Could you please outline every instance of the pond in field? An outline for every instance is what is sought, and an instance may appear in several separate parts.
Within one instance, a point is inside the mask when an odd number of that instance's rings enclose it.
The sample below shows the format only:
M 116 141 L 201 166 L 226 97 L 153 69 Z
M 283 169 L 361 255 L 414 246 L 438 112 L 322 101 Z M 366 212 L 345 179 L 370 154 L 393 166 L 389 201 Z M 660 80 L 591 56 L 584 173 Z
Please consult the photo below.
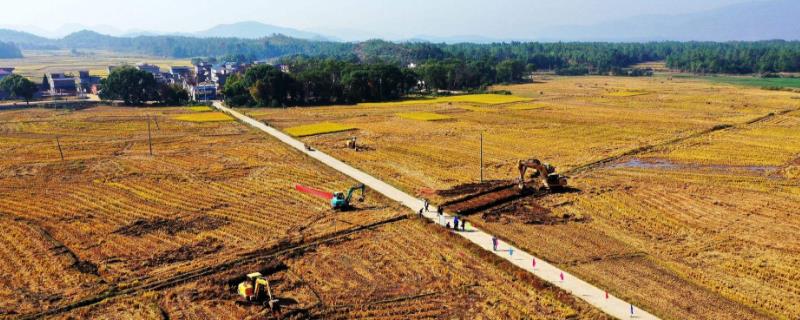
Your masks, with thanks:
M 670 160 L 657 158 L 649 159 L 632 158 L 609 165 L 611 169 L 622 168 L 657 169 L 664 170 L 695 170 L 718 171 L 741 172 L 747 172 L 762 175 L 766 175 L 782 169 L 777 166 L 743 166 L 729 165 L 707 164 L 684 163 L 674 162 Z

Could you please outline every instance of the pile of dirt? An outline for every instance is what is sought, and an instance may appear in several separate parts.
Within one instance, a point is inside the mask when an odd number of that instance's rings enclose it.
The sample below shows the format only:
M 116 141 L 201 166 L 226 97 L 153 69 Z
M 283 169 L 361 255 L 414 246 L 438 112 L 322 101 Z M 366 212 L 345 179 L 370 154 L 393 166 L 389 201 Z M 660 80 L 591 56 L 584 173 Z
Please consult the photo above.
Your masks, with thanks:
M 195 233 L 209 230 L 213 230 L 223 226 L 228 223 L 227 219 L 205 216 L 201 216 L 190 219 L 166 219 L 162 218 L 146 220 L 138 220 L 128 225 L 115 230 L 114 233 L 130 236 L 140 237 L 152 233 L 159 232 L 163 232 L 171 236 L 181 232 L 191 232 Z
M 139 264 L 139 267 L 143 268 L 152 267 L 187 261 L 189 261 L 204 256 L 216 253 L 220 251 L 224 248 L 224 244 L 220 240 L 212 238 L 207 238 L 199 242 L 188 245 L 185 245 L 177 249 L 162 252 L 146 260 Z
M 556 215 L 549 209 L 540 205 L 535 198 L 528 197 L 486 210 L 482 215 L 482 219 L 487 222 L 514 223 L 519 223 L 539 225 L 547 225 L 564 224 L 570 222 L 583 222 L 587 219 L 568 214 Z
M 446 198 L 453 198 L 466 196 L 489 192 L 501 188 L 506 187 L 512 184 L 509 180 L 493 180 L 480 183 L 470 183 L 458 185 L 446 190 L 436 190 L 436 195 Z
M 516 188 L 512 186 L 495 191 L 468 197 L 444 204 L 447 212 L 460 215 L 468 215 L 500 205 L 519 198 L 526 195 Z

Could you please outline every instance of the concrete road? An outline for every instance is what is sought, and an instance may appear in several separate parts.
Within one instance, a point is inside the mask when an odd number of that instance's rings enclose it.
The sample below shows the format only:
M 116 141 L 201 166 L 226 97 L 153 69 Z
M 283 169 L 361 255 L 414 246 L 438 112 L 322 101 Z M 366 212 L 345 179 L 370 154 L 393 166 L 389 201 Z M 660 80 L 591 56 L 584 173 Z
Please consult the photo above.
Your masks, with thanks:
M 608 314 L 619 319 L 658 319 L 657 317 L 625 301 L 610 295 L 606 299 L 606 291 L 590 284 L 544 261 L 505 242 L 498 240 L 497 251 L 493 246 L 493 236 L 478 229 L 470 227 L 465 231 L 456 233 L 491 253 L 507 260 L 521 268 L 585 301 Z M 348 176 L 364 184 L 371 189 L 406 206 L 416 214 L 424 206 L 422 201 L 374 177 L 320 151 L 314 150 L 307 150 L 304 143 L 276 129 L 225 106 L 220 102 L 214 102 L 213 106 L 219 110 L 232 116 L 242 122 L 267 133 L 288 145 Z M 452 224 L 454 217 L 446 215 L 442 217 L 437 216 L 435 207 L 430 206 L 431 212 L 424 213 L 425 217 L 442 226 L 448 222 Z

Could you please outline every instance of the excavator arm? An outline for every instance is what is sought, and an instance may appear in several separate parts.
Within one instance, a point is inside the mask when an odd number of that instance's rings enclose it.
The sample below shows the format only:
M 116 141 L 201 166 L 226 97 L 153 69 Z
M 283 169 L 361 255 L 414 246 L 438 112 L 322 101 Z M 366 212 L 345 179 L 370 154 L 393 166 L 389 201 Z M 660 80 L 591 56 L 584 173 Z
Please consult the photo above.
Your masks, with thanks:
M 519 173 L 519 188 L 524 190 L 525 186 L 525 176 L 528 169 L 536 170 L 537 174 L 536 173 L 535 179 L 540 182 L 542 186 L 549 189 L 550 187 L 548 183 L 547 178 L 550 173 L 548 169 L 540 160 L 536 159 L 529 159 L 527 160 L 520 160 L 518 165 Z
M 351 203 L 350 202 L 355 191 L 360 191 L 360 194 L 359 201 L 364 201 L 366 188 L 364 184 L 360 184 L 358 185 L 350 188 L 347 195 L 346 200 L 347 203 Z

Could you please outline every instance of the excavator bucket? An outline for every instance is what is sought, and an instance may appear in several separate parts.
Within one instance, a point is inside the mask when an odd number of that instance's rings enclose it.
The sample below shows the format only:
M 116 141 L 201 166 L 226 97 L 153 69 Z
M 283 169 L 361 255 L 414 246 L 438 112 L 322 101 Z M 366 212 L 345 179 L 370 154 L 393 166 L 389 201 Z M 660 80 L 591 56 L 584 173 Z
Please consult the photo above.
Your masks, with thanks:
M 317 197 L 328 200 L 332 199 L 335 195 L 332 193 L 323 191 L 308 187 L 297 184 L 295 187 L 295 189 L 301 192 L 305 193 L 310 194 Z

